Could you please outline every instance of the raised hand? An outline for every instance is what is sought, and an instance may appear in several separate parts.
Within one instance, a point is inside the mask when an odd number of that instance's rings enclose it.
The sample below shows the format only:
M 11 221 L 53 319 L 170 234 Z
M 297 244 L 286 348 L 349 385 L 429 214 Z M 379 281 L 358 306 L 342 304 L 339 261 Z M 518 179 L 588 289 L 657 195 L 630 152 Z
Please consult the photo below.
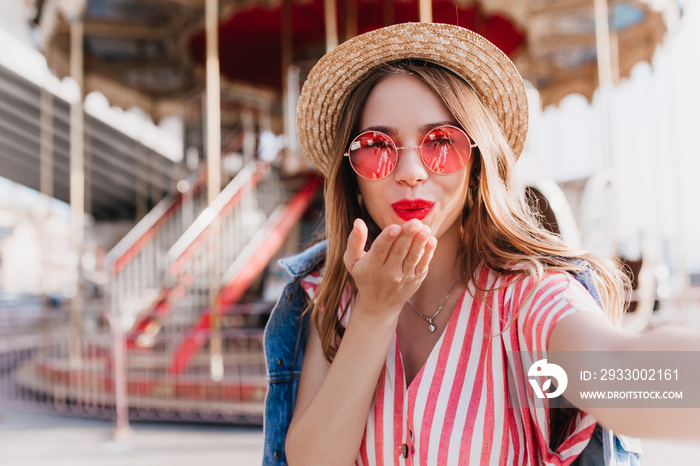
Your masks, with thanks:
M 344 260 L 345 265 L 352 276 L 358 289 L 356 303 L 363 302 L 361 308 L 369 311 L 382 313 L 387 312 L 398 314 L 403 305 L 417 290 L 427 275 L 429 265 L 438 242 L 431 234 L 429 228 L 415 218 L 402 225 L 393 224 L 386 227 L 374 241 L 369 251 L 364 251 L 368 236 L 367 225 L 360 219 L 356 219 L 351 233 L 348 239 Z

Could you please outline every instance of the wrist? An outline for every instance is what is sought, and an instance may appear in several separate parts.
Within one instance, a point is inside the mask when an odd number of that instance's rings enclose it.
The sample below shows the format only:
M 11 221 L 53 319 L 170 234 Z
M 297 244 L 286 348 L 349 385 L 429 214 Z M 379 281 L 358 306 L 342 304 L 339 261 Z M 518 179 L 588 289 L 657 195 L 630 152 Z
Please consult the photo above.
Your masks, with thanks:
M 375 300 L 364 298 L 359 292 L 353 303 L 350 320 L 361 321 L 365 322 L 373 327 L 385 327 L 394 329 L 398 323 L 398 319 L 404 304 L 399 305 L 395 305 L 379 302 Z

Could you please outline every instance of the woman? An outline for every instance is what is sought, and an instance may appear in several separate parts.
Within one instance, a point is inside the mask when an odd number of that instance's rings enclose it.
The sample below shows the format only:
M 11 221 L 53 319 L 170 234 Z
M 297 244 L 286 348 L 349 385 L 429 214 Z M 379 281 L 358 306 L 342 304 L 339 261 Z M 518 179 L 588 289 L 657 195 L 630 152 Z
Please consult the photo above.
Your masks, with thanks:
M 270 382 L 266 406 L 266 462 L 298 464 L 525 464 L 570 464 L 580 456 L 596 431 L 596 419 L 611 429 L 635 435 L 654 435 L 662 430 L 640 426 L 640 419 L 620 410 L 578 411 L 555 425 L 547 402 L 534 403 L 527 379 L 527 368 L 548 351 L 662 348 L 674 337 L 678 349 L 697 349 L 697 338 L 663 335 L 630 336 L 614 326 L 622 313 L 622 273 L 599 258 L 571 250 L 539 226 L 511 179 L 513 165 L 523 146 L 527 127 L 527 102 L 523 82 L 509 59 L 481 36 L 456 26 L 412 23 L 392 26 L 355 37 L 323 57 L 310 74 L 299 101 L 298 117 L 299 137 L 308 157 L 326 177 L 326 243 L 321 243 L 284 264 L 294 277 L 271 317 L 265 340 Z M 635 461 L 617 442 L 617 455 Z M 683 430 L 688 435 L 697 435 L 697 427 Z M 676 413 L 666 413 L 667 420 L 677 421 Z

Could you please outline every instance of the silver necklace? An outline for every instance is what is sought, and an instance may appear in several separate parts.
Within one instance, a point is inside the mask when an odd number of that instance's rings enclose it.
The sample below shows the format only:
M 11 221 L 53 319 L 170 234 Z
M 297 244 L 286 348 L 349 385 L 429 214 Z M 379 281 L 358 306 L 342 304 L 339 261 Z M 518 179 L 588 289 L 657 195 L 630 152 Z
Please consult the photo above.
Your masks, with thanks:
M 407 301 L 412 307 L 425 321 L 429 322 L 429 326 L 428 328 L 431 333 L 437 329 L 436 325 L 434 324 L 434 320 L 442 310 L 451 295 L 457 287 L 460 282 L 459 278 L 438 308 L 431 318 L 427 316 L 420 311 L 417 307 L 410 299 Z

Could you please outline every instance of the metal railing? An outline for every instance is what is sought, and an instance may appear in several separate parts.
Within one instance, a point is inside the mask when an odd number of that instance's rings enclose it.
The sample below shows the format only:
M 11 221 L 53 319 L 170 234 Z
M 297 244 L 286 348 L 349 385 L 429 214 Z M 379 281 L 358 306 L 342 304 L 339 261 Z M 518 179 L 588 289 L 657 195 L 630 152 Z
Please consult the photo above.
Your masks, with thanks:
M 194 222 L 188 244 L 199 244 L 199 249 L 194 253 L 188 254 L 189 246 L 176 244 L 173 248 L 171 271 L 180 289 L 176 296 L 184 295 L 168 325 L 189 328 L 186 336 L 173 352 L 172 363 L 168 369 L 175 374 L 186 370 L 193 356 L 207 343 L 209 338 L 217 338 L 209 332 L 218 328 L 217 322 L 222 314 L 230 312 L 256 278 L 262 272 L 293 226 L 299 219 L 310 203 L 314 193 L 320 185 L 320 179 L 314 176 L 295 180 L 282 180 L 276 168 L 268 169 L 253 185 L 255 178 L 252 174 L 248 189 L 240 189 L 237 203 L 233 207 L 227 194 L 216 208 L 229 205 L 202 216 L 202 223 L 206 223 L 206 228 Z M 212 287 L 212 270 L 216 271 L 215 282 Z M 216 307 L 210 308 L 213 301 L 217 303 Z
M 173 282 L 185 287 L 178 303 L 180 309 L 203 309 L 209 305 L 210 279 L 209 273 L 212 265 L 211 241 L 218 241 L 218 262 L 222 265 L 219 279 L 223 278 L 225 272 L 266 223 L 277 208 L 286 204 L 292 193 L 292 187 L 281 179 L 278 168 L 273 168 L 267 163 L 254 161 L 248 164 L 224 190 L 212 205 L 205 209 L 202 213 L 168 252 L 169 274 Z M 184 316 L 183 325 L 189 325 L 188 316 Z
M 111 301 L 110 305 L 112 309 L 119 309 L 122 321 L 125 325 L 135 320 L 138 314 L 147 311 L 160 296 L 167 269 L 167 252 L 189 226 L 193 220 L 206 206 L 206 192 L 202 187 L 204 180 L 202 175 L 187 193 L 171 193 L 158 203 L 107 255 Z

